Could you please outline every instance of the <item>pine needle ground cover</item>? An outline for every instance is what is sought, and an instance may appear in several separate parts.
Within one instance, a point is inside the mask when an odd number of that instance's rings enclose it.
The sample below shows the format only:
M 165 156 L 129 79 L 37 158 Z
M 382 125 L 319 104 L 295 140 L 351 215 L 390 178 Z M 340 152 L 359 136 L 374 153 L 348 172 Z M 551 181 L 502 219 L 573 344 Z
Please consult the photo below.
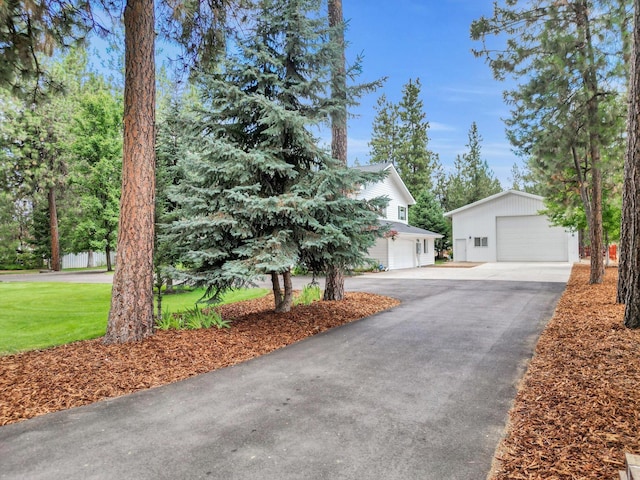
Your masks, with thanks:
M 640 454 L 640 332 L 623 328 L 624 306 L 616 304 L 617 268 L 608 268 L 602 285 L 588 285 L 589 267 L 577 264 L 573 270 L 565 292 L 559 301 L 555 314 L 540 337 L 534 357 L 522 382 L 510 415 L 510 427 L 498 451 L 492 480 L 510 480 L 611 479 L 618 478 L 617 472 L 624 468 L 624 452 Z
M 175 330 L 161 331 L 141 342 L 119 345 L 103 345 L 99 339 L 81 341 L 45 350 L 33 351 L 0 357 L 0 425 L 13 423 L 40 415 L 134 392 L 140 390 L 173 382 L 195 375 L 238 363 L 272 351 L 333 327 L 371 315 L 399 304 L 397 300 L 382 296 L 364 293 L 347 293 L 345 301 L 326 301 L 294 306 L 289 313 L 275 313 L 273 296 L 224 305 L 216 308 L 224 319 L 230 321 L 231 328 L 212 328 L 196 330 Z
M 0 283 L 0 355 L 39 348 L 44 348 L 97 337 L 105 334 L 111 294 L 111 284 L 29 283 L 25 282 L 7 283 Z M 173 312 L 181 311 L 194 306 L 197 300 L 202 297 L 204 290 L 195 290 L 190 292 L 163 296 L 163 308 Z M 229 291 L 223 299 L 224 303 L 239 301 L 264 296 L 268 291 L 263 289 Z

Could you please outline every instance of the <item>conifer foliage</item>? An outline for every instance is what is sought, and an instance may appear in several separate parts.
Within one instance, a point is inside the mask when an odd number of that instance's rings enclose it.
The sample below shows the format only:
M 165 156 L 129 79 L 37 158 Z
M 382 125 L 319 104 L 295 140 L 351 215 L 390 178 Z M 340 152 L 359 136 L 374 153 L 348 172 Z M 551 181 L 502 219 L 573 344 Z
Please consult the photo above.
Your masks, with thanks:
M 183 264 L 188 267 L 187 278 L 190 283 L 207 287 L 206 297 L 213 301 L 226 289 L 243 285 L 261 275 L 271 275 L 276 311 L 289 311 L 292 301 L 291 267 L 301 261 L 314 271 L 323 271 L 328 265 L 353 266 L 363 259 L 365 250 L 374 243 L 377 233 L 375 211 L 384 201 L 364 202 L 341 194 L 375 178 L 347 168 L 320 147 L 311 129 L 328 120 L 333 107 L 326 89 L 333 55 L 339 54 L 327 40 L 326 17 L 319 14 L 320 2 L 315 0 L 262 0 L 252 34 L 236 40 L 236 53 L 229 57 L 219 72 L 203 77 L 203 105 L 198 127 L 203 147 L 188 153 L 181 163 L 183 178 L 174 197 L 180 207 L 180 219 L 173 224 L 170 236 L 182 250 Z

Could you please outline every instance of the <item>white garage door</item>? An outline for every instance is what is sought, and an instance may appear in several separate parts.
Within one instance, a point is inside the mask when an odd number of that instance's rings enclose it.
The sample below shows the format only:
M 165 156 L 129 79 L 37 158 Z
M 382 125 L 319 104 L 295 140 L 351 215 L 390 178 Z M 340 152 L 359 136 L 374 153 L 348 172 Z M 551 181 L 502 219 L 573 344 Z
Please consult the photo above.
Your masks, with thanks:
M 392 243 L 393 253 L 393 262 L 392 269 L 413 268 L 415 267 L 415 242 L 411 240 L 404 240 L 398 239 Z
M 546 217 L 537 215 L 527 216 L 497 217 L 497 261 L 568 261 L 568 239 L 563 227 L 550 227 Z

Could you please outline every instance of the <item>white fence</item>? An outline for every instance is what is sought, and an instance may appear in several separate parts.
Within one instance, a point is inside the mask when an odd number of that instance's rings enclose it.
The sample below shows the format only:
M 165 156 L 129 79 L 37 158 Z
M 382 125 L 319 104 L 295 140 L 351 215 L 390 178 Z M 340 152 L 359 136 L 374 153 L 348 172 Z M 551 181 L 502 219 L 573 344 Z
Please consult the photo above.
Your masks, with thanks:
M 92 252 L 92 265 L 89 264 L 89 252 L 83 252 L 76 254 L 67 254 L 62 257 L 62 269 L 71 268 L 81 268 L 106 266 L 107 263 L 106 258 L 106 254 L 103 252 Z M 115 252 L 111 252 L 111 259 L 112 265 L 115 265 Z

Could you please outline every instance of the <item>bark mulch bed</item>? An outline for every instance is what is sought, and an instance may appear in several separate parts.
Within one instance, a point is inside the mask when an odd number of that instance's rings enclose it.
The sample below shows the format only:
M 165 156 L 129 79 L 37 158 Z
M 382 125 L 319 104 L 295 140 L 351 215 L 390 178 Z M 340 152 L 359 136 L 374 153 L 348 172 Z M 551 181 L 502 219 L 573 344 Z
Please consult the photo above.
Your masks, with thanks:
M 615 303 L 617 275 L 617 269 L 608 268 L 602 285 L 588 285 L 589 266 L 574 266 L 566 291 L 559 301 L 554 316 L 540 337 L 534 357 L 522 382 L 510 415 L 510 423 L 507 435 L 498 449 L 495 467 L 491 478 L 495 480 L 533 479 L 615 479 L 619 470 L 624 469 L 624 452 L 640 454 L 640 331 L 627 330 L 622 323 L 624 307 Z
M 295 306 L 288 314 L 275 314 L 273 296 L 217 307 L 223 318 L 232 321 L 230 330 L 213 328 L 189 331 L 160 331 L 144 341 L 125 345 L 103 345 L 99 339 L 78 342 L 54 348 L 0 357 L 0 425 L 10 424 L 40 415 L 130 393 L 180 380 L 195 375 L 238 363 L 288 345 L 309 336 L 398 305 L 399 301 L 387 297 L 364 293 L 347 293 L 344 302 L 316 302 L 308 306 Z

